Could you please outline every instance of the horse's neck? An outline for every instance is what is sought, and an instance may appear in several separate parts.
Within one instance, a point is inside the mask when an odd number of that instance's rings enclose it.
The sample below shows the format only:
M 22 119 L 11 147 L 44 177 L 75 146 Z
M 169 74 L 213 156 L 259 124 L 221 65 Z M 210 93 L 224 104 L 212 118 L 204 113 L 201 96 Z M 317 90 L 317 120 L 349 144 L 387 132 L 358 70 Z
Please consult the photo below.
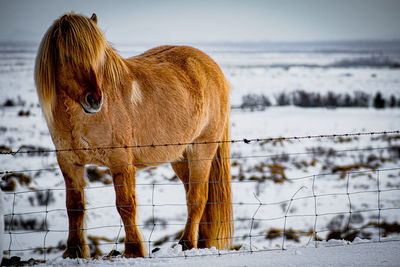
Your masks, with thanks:
M 56 146 L 67 147 L 76 147 L 81 146 L 80 141 L 80 134 L 82 126 L 82 121 L 76 115 L 81 113 L 78 110 L 80 106 L 75 104 L 72 99 L 67 96 L 65 92 L 62 91 L 57 94 L 57 106 L 54 112 L 54 120 L 55 118 L 53 129 L 50 131 Z M 57 140 L 54 139 L 57 138 Z

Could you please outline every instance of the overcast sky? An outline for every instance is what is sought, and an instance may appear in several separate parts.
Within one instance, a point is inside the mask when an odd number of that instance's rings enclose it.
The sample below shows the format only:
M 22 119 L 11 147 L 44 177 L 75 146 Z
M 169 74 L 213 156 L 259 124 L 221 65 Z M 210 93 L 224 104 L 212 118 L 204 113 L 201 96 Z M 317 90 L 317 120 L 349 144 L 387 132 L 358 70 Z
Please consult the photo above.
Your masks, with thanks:
M 115 44 L 122 43 L 166 43 L 189 42 L 209 42 L 268 41 L 296 41 L 374 39 L 400 39 L 400 0 L 258 0 L 245 0 L 241 1 L 233 0 L 212 0 L 182 1 L 174 0 L 122 1 L 114 0 L 104 1 L 82 0 L 0 0 L 0 41 L 29 41 L 38 42 L 52 22 L 64 13 L 72 11 L 89 16 L 94 12 L 98 15 L 100 28 L 105 32 L 107 39 Z

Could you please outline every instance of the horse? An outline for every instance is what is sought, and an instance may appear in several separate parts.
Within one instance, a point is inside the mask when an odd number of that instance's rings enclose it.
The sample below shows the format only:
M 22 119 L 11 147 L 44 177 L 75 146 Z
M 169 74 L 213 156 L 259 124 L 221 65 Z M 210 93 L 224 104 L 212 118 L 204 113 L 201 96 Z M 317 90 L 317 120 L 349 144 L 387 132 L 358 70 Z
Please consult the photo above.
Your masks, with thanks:
M 90 18 L 80 14 L 66 13 L 54 21 L 42 39 L 35 62 L 35 82 L 40 103 L 51 137 L 56 149 L 56 157 L 65 182 L 66 194 L 66 205 L 69 224 L 69 230 L 66 249 L 63 254 L 64 258 L 90 258 L 84 226 L 85 208 L 84 189 L 86 185 L 84 174 L 84 165 L 91 164 L 108 167 L 113 181 L 117 211 L 122 219 L 126 231 L 124 257 L 143 257 L 147 254 L 143 238 L 137 225 L 136 213 L 135 176 L 138 170 L 168 162 L 184 185 L 187 205 L 187 220 L 179 242 L 183 249 L 216 247 L 229 250 L 233 235 L 230 164 L 229 125 L 229 85 L 218 65 L 206 54 L 195 48 L 187 46 L 162 46 L 153 48 L 141 54 L 128 58 L 122 58 L 106 39 L 97 24 L 97 17 L 94 13 Z

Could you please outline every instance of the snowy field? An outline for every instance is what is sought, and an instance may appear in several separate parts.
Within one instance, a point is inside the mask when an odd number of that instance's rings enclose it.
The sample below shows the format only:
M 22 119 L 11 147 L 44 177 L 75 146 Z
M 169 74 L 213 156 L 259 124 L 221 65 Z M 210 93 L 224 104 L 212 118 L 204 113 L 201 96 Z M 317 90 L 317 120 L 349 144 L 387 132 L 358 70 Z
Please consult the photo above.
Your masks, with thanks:
M 349 246 L 341 242 L 335 242 L 321 243 L 319 247 L 315 248 L 311 247 L 291 248 L 285 251 L 258 251 L 251 254 L 239 252 L 233 254 L 220 256 L 207 256 L 208 250 L 203 251 L 203 256 L 182 259 L 182 255 L 171 253 L 170 255 L 176 257 L 167 259 L 163 258 L 142 259 L 130 260 L 118 258 L 112 261 L 94 260 L 87 261 L 81 260 L 63 260 L 59 259 L 47 261 L 47 266 L 75 266 L 84 264 L 87 266 L 109 265 L 107 266 L 180 266 L 184 267 L 190 264 L 190 266 L 293 266 L 398 266 L 399 257 L 400 242 L 391 242 L 375 244 L 365 243 L 361 240 L 356 240 L 353 244 Z
M 342 138 L 318 138 L 295 140 L 278 140 L 231 144 L 232 159 L 234 218 L 235 230 L 233 242 L 236 254 L 212 258 L 206 261 L 228 265 L 246 265 L 250 257 L 253 261 L 247 265 L 257 265 L 267 257 L 273 259 L 270 265 L 311 263 L 309 255 L 330 254 L 324 244 L 345 245 L 349 241 L 366 242 L 388 238 L 394 242 L 330 248 L 332 253 L 349 255 L 370 255 L 373 250 L 386 252 L 387 257 L 365 257 L 367 265 L 392 265 L 399 260 L 392 252 L 399 248 L 400 216 L 400 134 L 384 135 L 364 135 Z M 336 93 L 362 91 L 372 95 L 379 91 L 386 97 L 390 95 L 400 96 L 400 69 L 396 67 L 400 60 L 399 44 L 386 43 L 355 46 L 355 44 L 276 44 L 237 46 L 200 46 L 219 63 L 232 86 L 231 105 L 240 105 L 243 96 L 250 93 L 264 94 L 273 100 L 277 93 L 299 90 L 324 93 L 331 91 Z M 5 204 L 5 233 L 2 237 L 5 257 L 18 256 L 25 260 L 46 258 L 51 265 L 68 265 L 75 262 L 59 260 L 65 245 L 68 230 L 63 179 L 57 165 L 54 153 L 34 154 L 0 155 L 1 186 L 6 195 Z M 400 109 L 348 108 L 301 108 L 292 106 L 278 107 L 274 106 L 262 111 L 231 110 L 231 138 L 239 140 L 258 138 L 263 139 L 281 137 L 399 130 Z M 33 78 L 35 46 L 2 44 L 0 48 L 0 148 L 1 152 L 54 149 L 38 104 Z M 142 259 L 135 261 L 113 258 L 110 264 L 184 265 L 188 259 L 160 259 L 164 257 L 185 256 L 180 247 L 175 245 L 186 220 L 186 207 L 183 187 L 167 163 L 158 167 L 144 170 L 137 175 L 138 219 L 148 250 L 155 259 Z M 85 190 L 87 197 L 87 215 L 86 226 L 92 255 L 101 259 L 112 250 L 123 251 L 124 231 L 115 207 L 115 194 L 108 174 L 91 181 Z M 116 46 L 123 56 L 138 54 L 149 47 L 127 46 Z M 206 255 L 224 253 L 212 249 L 184 252 L 188 255 Z M 203 257 L 189 259 L 193 264 L 204 265 Z M 284 248 L 288 251 L 271 251 L 255 253 L 245 257 L 250 251 L 279 250 Z M 326 259 L 316 258 L 322 266 L 329 263 Z M 320 248 L 310 248 L 322 240 Z M 344 257 L 336 262 L 346 264 Z M 295 261 L 286 263 L 287 256 Z M 100 261 L 89 261 L 94 265 Z

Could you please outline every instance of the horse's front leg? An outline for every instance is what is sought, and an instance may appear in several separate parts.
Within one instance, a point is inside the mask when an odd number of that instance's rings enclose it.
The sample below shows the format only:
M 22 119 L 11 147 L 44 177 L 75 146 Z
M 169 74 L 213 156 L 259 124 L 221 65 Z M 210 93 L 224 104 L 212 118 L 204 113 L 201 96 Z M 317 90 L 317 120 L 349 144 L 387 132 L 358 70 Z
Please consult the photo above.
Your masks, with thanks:
M 84 229 L 85 205 L 84 189 L 85 185 L 84 174 L 84 170 L 83 166 L 79 166 L 72 164 L 65 163 L 64 161 L 59 159 L 60 168 L 64 177 L 66 188 L 66 204 L 69 223 L 69 232 L 66 251 L 63 254 L 63 258 L 90 258 L 90 253 Z
M 125 248 L 124 257 L 143 257 L 146 255 L 146 251 L 141 234 L 137 225 L 136 216 L 137 211 L 136 206 L 135 183 L 135 167 L 131 165 L 126 166 L 121 166 L 111 167 L 110 169 L 113 179 L 116 195 L 116 203 L 117 209 L 123 221 L 126 235 L 125 240 Z

